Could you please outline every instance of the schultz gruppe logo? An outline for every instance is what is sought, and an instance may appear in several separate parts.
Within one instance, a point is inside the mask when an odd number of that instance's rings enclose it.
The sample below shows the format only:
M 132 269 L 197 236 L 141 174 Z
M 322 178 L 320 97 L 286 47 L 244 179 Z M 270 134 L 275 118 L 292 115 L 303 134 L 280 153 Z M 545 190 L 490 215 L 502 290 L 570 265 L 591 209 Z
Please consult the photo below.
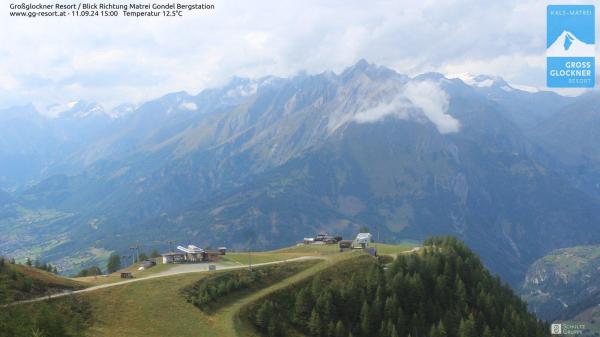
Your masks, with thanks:
M 595 83 L 595 9 L 593 5 L 548 5 L 547 10 L 547 86 L 555 88 L 576 88 L 593 87 Z
M 555 323 L 551 325 L 551 335 L 573 336 L 582 335 L 586 330 L 585 324 L 574 322 L 565 322 L 561 323 Z
M 551 327 L 551 334 L 555 335 L 559 334 L 558 335 L 562 334 L 562 325 L 560 324 L 552 324 Z

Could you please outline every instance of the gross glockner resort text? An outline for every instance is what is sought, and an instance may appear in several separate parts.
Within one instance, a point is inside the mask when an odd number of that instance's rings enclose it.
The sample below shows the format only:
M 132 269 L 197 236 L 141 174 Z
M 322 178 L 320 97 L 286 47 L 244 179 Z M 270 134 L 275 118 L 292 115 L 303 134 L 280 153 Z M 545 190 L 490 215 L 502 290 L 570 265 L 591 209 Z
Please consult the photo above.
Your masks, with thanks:
M 567 77 L 576 76 L 591 76 L 591 70 L 587 69 L 579 70 L 566 69 L 562 69 L 558 70 L 554 69 L 550 71 L 550 76 L 558 76 L 562 77 L 567 76 Z
M 83 9 L 115 10 L 140 10 L 149 9 L 158 10 L 191 10 L 214 9 L 214 4 L 192 4 L 170 3 L 137 4 L 133 3 L 129 4 L 105 3 L 92 4 L 86 3 L 82 3 Z M 78 4 L 44 4 L 40 3 L 36 4 L 28 3 L 30 4 L 21 3 L 23 4 L 11 4 L 9 9 L 30 10 L 73 10 L 78 9 Z

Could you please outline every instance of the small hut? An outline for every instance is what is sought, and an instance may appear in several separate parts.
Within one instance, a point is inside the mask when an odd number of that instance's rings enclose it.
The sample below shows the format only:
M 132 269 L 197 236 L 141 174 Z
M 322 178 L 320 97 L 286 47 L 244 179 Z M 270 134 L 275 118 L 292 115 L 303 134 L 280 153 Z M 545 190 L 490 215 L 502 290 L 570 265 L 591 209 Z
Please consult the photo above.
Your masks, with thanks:
M 121 278 L 125 279 L 129 279 L 133 278 L 133 276 L 131 272 L 121 272 L 120 275 Z
M 343 240 L 339 241 L 339 247 L 342 252 L 346 249 L 351 249 L 353 241 L 351 240 Z
M 202 262 L 214 262 L 219 260 L 221 255 L 220 251 L 204 251 L 202 254 Z

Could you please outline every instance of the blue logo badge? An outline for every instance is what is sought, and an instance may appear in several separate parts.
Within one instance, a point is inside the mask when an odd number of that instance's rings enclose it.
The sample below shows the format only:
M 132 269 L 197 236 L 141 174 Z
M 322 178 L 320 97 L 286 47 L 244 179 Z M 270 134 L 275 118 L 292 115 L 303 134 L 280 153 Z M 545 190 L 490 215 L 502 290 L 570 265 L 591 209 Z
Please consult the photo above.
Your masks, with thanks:
M 595 9 L 593 5 L 548 5 L 547 10 L 547 86 L 555 88 L 577 88 L 594 87 L 595 83 Z

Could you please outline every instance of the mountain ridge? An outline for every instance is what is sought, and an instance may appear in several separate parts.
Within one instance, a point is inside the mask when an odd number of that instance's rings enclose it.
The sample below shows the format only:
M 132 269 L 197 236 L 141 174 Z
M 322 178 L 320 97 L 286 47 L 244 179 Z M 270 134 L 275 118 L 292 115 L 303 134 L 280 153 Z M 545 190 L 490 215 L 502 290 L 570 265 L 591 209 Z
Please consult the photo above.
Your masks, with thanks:
M 432 72 L 411 78 L 362 61 L 340 73 L 301 74 L 289 79 L 267 77 L 254 82 L 235 78 L 229 87 L 205 90 L 194 96 L 184 93 L 174 93 L 140 105 L 136 111 L 111 122 L 108 134 L 71 154 L 70 161 L 89 163 L 77 173 L 57 175 L 18 193 L 19 202 L 29 208 L 57 209 L 70 215 L 53 223 L 51 227 L 66 229 L 64 242 L 43 252 L 69 269 L 68 254 L 94 255 L 88 249 L 120 250 L 139 239 L 153 242 L 168 237 L 183 240 L 197 240 L 199 244 L 225 244 L 237 248 L 272 248 L 277 243 L 289 244 L 318 230 L 338 231 L 348 236 L 364 224 L 377 230 L 389 240 L 408 238 L 421 239 L 430 234 L 456 234 L 474 246 L 492 268 L 517 284 L 530 263 L 551 249 L 597 240 L 596 236 L 583 235 L 591 226 L 597 202 L 572 187 L 550 164 L 549 154 L 532 142 L 517 117 L 517 104 L 510 108 L 511 97 L 524 97 L 516 102 L 543 101 L 548 96 L 565 104 L 558 95 L 503 90 L 501 86 L 473 86 Z M 440 124 L 454 118 L 461 127 L 454 132 L 441 132 Z M 537 124 L 546 117 L 532 117 L 527 123 Z M 373 116 L 366 121 L 356 117 L 367 112 Z

